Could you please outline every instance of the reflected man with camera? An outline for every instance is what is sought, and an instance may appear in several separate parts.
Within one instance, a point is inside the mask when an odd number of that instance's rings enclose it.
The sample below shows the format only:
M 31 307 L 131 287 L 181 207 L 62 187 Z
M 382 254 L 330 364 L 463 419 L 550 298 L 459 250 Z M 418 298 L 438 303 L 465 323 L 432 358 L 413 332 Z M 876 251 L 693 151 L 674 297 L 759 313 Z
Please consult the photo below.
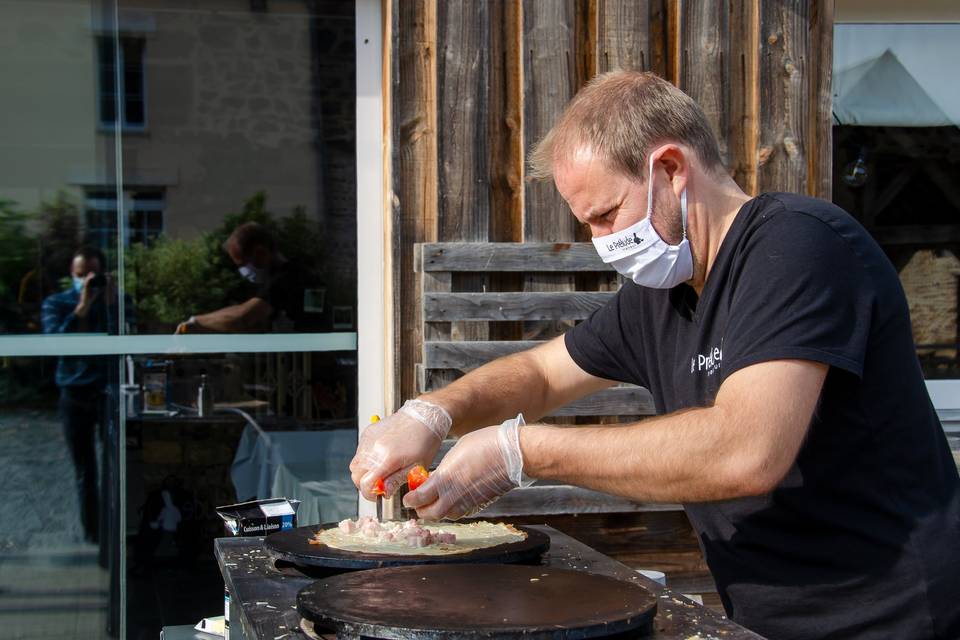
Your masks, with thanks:
M 104 428 L 104 400 L 109 378 L 109 358 L 101 356 L 60 356 L 56 370 L 56 383 L 60 390 L 59 406 L 66 441 L 75 470 L 82 525 L 86 539 L 92 542 L 98 541 L 100 514 L 97 481 L 97 461 L 95 447 L 98 437 L 97 426 Z M 74 252 L 70 265 L 71 287 L 44 298 L 41 311 L 42 328 L 45 334 L 95 333 L 102 334 L 117 334 L 119 327 L 117 290 L 111 279 L 105 274 L 106 261 L 101 251 L 92 247 L 81 247 Z M 133 313 L 128 310 L 128 323 Z

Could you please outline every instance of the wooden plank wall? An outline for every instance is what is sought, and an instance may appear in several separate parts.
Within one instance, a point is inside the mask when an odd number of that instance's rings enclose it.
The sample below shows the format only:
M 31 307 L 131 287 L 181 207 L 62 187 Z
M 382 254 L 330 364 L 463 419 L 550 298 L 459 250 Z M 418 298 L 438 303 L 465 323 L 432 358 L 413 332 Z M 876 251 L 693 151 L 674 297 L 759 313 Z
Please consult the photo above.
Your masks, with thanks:
M 393 333 L 396 339 L 388 358 L 395 383 L 391 394 L 397 406 L 416 392 L 414 365 L 421 359 L 421 291 L 413 271 L 413 245 L 431 241 L 563 241 L 587 239 L 550 183 L 525 182 L 524 157 L 580 87 L 597 73 L 618 68 L 651 70 L 686 90 L 704 109 L 716 133 L 731 176 L 750 194 L 781 189 L 830 198 L 830 79 L 833 0 L 520 0 L 384 0 L 387 4 L 386 89 L 390 143 L 390 251 Z M 493 284 L 473 274 L 454 275 L 453 290 L 477 291 L 490 284 L 503 291 L 547 291 L 578 286 L 577 276 L 506 275 Z M 495 323 L 485 327 L 463 323 L 449 328 L 452 339 L 544 338 L 563 329 L 539 323 Z
M 413 243 L 428 241 L 562 241 L 587 239 L 550 183 L 524 181 L 524 155 L 546 131 L 572 96 L 592 75 L 619 67 L 652 70 L 683 88 L 703 107 L 717 135 L 730 172 L 747 192 L 786 190 L 830 197 L 830 53 L 832 45 L 832 2 L 828 0 L 718 0 L 714 2 L 670 0 L 389 0 L 389 98 L 392 296 L 395 343 L 391 356 L 397 405 L 415 392 L 414 368 L 421 351 L 419 287 L 413 273 Z M 526 275 L 496 283 L 501 290 L 547 290 L 577 286 L 573 277 Z M 450 328 L 454 339 L 520 337 L 517 323 L 488 327 L 463 324 Z M 480 276 L 462 275 L 453 289 L 480 290 L 487 284 Z M 526 323 L 524 337 L 542 337 L 563 328 Z

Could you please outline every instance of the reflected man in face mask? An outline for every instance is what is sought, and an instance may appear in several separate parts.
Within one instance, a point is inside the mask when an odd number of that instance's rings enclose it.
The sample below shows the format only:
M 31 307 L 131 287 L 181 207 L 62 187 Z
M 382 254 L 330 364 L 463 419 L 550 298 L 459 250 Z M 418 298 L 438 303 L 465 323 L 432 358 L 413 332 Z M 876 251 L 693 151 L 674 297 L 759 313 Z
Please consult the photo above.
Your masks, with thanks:
M 302 302 L 302 290 L 294 283 L 293 271 L 289 262 L 277 248 L 273 237 L 267 228 L 256 222 L 247 222 L 236 228 L 223 245 L 224 250 L 237 268 L 238 274 L 256 287 L 254 294 L 244 302 L 207 313 L 193 316 L 177 326 L 177 333 L 225 332 L 238 333 L 252 333 L 293 330 L 293 321 L 298 314 L 295 305 Z
M 55 379 L 60 392 L 59 409 L 66 445 L 73 465 L 83 536 L 89 542 L 97 542 L 101 537 L 101 504 L 105 504 L 103 479 L 98 493 L 98 473 L 102 472 L 97 463 L 96 444 L 102 437 L 109 410 L 106 406 L 108 384 L 117 377 L 110 372 L 110 357 L 88 356 L 62 356 L 58 358 Z M 69 269 L 70 286 L 46 297 L 42 303 L 41 316 L 43 332 L 49 335 L 86 334 L 114 335 L 119 332 L 118 294 L 112 276 L 107 273 L 107 262 L 102 252 L 94 247 L 79 247 L 72 256 Z M 133 309 L 129 298 L 125 297 L 125 318 L 128 325 L 133 322 Z

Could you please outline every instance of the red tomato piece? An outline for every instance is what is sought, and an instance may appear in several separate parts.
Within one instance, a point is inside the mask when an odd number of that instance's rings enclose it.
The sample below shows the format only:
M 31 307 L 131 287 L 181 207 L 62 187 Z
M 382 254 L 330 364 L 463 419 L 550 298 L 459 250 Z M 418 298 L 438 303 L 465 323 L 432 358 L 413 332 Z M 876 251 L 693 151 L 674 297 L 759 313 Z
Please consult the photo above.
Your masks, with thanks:
M 385 495 L 385 485 L 383 479 L 378 479 L 373 486 L 372 492 L 376 495 Z
M 407 477 L 407 481 L 409 488 L 411 491 L 415 490 L 423 484 L 429 477 L 429 471 L 422 465 L 417 465 L 408 472 Z

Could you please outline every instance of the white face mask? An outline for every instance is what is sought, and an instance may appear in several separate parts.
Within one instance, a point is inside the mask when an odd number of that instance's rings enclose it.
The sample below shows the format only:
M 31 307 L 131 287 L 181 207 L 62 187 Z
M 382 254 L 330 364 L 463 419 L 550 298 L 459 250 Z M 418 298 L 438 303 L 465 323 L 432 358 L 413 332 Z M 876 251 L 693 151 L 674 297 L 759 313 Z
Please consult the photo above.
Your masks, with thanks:
M 252 283 L 259 283 L 264 280 L 265 270 L 256 267 L 249 263 L 247 263 L 238 268 L 240 275 Z
M 693 274 L 692 252 L 686 234 L 687 213 L 686 188 L 681 192 L 681 211 L 683 238 L 678 245 L 670 245 L 663 240 L 652 225 L 652 203 L 653 199 L 652 180 L 654 160 L 651 156 L 648 180 L 648 204 L 645 218 L 625 229 L 608 235 L 593 238 L 593 244 L 604 263 L 611 264 L 618 273 L 633 280 L 636 284 L 650 288 L 665 289 L 672 288 L 690 279 Z

